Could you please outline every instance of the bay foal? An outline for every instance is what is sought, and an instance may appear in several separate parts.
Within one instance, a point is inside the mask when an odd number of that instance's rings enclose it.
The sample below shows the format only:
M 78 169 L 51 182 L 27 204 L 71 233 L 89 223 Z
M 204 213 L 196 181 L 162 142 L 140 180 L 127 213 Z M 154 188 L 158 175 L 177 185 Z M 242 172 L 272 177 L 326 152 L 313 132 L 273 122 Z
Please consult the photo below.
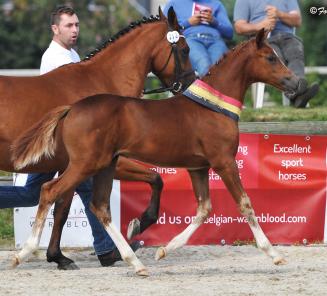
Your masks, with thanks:
M 44 155 L 49 156 L 57 155 L 60 151 L 56 147 L 65 147 L 69 158 L 68 167 L 59 178 L 45 184 L 42 189 L 40 204 L 32 233 L 24 247 L 15 257 L 15 264 L 19 264 L 37 249 L 44 222 L 50 206 L 62 195 L 90 176 L 94 177 L 94 191 L 92 203 L 92 209 L 116 244 L 124 260 L 135 268 L 136 274 L 147 275 L 147 270 L 133 252 L 124 238 L 112 222 L 109 205 L 107 197 L 110 193 L 116 164 L 119 157 L 123 156 L 162 166 L 188 168 L 198 206 L 195 220 L 165 247 L 159 248 L 155 259 L 163 258 L 171 251 L 185 244 L 197 228 L 205 221 L 211 210 L 208 181 L 208 171 L 210 167 L 219 174 L 235 201 L 241 214 L 246 217 L 258 246 L 262 250 L 277 264 L 283 263 L 284 259 L 271 244 L 258 224 L 249 198 L 243 188 L 235 160 L 239 139 L 238 118 L 240 114 L 245 92 L 251 83 L 261 81 L 283 90 L 292 91 L 296 90 L 300 81 L 279 59 L 265 40 L 266 37 L 262 29 L 254 39 L 240 45 L 230 52 L 216 65 L 212 67 L 209 74 L 201 80 L 195 81 L 184 93 L 165 100 L 144 101 L 112 95 L 99 95 L 87 98 L 71 106 L 60 107 L 50 113 L 31 130 L 15 143 L 13 157 L 17 169 L 36 163 L 41 159 L 45 163 Z

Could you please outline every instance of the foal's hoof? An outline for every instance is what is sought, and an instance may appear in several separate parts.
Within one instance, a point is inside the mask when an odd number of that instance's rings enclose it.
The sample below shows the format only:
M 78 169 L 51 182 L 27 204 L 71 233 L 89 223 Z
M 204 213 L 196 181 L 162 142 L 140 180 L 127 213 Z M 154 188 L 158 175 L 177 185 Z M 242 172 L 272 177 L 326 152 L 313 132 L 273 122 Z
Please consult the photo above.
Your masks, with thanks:
M 286 265 L 287 263 L 287 261 L 282 257 L 278 257 L 274 259 L 273 262 L 275 265 Z
M 128 226 L 127 233 L 127 237 L 129 240 L 140 233 L 140 223 L 139 219 L 135 218 L 136 219 L 131 220 Z
M 155 260 L 157 260 L 157 261 L 165 257 L 166 257 L 167 253 L 165 247 L 160 247 L 157 251 L 155 255 Z
M 59 270 L 77 270 L 81 269 L 73 262 L 69 262 L 71 263 L 60 264 L 59 263 L 57 267 L 58 269 Z
M 140 270 L 135 273 L 139 276 L 144 277 L 148 277 L 149 275 L 148 271 L 146 269 L 142 269 Z
M 16 268 L 21 262 L 19 259 L 19 258 L 18 254 L 15 254 L 12 260 L 12 264 L 11 266 L 12 268 Z

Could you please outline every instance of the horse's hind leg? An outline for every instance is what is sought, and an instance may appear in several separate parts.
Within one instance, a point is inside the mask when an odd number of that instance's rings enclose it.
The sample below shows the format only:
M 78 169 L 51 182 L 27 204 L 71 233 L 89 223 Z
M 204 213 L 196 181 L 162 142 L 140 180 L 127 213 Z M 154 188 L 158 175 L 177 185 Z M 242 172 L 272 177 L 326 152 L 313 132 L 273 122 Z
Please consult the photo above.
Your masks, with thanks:
M 63 195 L 68 193 L 72 191 L 77 185 L 90 176 L 90 172 L 87 168 L 74 165 L 68 167 L 64 173 L 58 178 L 46 183 L 42 186 L 40 200 L 38 209 L 35 221 L 32 228 L 32 232 L 24 246 L 22 250 L 17 254 L 15 256 L 13 264 L 15 266 L 19 264 L 23 261 L 27 259 L 33 252 L 37 250 L 42 232 L 45 220 L 48 212 L 52 204 Z
M 48 212 L 50 208 L 54 201 L 52 197 L 48 193 L 49 189 L 58 182 L 58 179 L 54 179 L 51 181 L 47 182 L 42 186 L 41 191 L 39 204 L 37 214 L 33 225 L 31 234 L 25 244 L 23 248 L 19 253 L 15 255 L 14 259 L 13 266 L 15 266 L 19 264 L 28 258 L 31 254 L 37 250 L 44 225 Z
M 149 169 L 140 164 L 122 157 L 119 157 L 114 178 L 120 180 L 135 181 L 146 182 L 151 186 L 152 190 L 151 200 L 149 205 L 140 218 L 136 218 L 132 220 L 129 224 L 127 232 L 127 238 L 130 239 L 134 236 L 142 232 L 157 221 L 159 213 L 160 203 L 160 198 L 163 186 L 163 183 L 160 175 L 152 170 Z
M 52 231 L 49 245 L 47 251 L 47 262 L 54 262 L 58 264 L 58 269 L 63 270 L 72 270 L 79 269 L 77 265 L 70 259 L 63 255 L 60 248 L 60 244 L 62 232 L 64 226 L 67 220 L 73 197 L 74 192 L 73 190 L 63 195 L 60 199 L 56 201 L 54 211 L 54 225 Z
M 93 176 L 93 195 L 90 207 L 99 220 L 103 225 L 105 229 L 108 233 L 114 242 L 120 253 L 123 260 L 134 267 L 137 274 L 143 276 L 147 276 L 148 274 L 147 270 L 141 262 L 137 257 L 129 245 L 113 223 L 111 218 L 110 205 L 110 196 L 112 188 L 113 177 L 117 159 L 114 159 L 111 165 L 101 170 Z
M 287 262 L 285 260 L 272 245 L 262 230 L 258 222 L 253 209 L 249 198 L 244 190 L 239 177 L 239 173 L 234 159 L 231 160 L 229 165 L 227 165 L 222 169 L 214 169 L 221 177 L 228 190 L 229 190 L 238 206 L 240 213 L 247 218 L 247 220 L 256 241 L 258 248 L 265 252 L 269 256 L 273 259 L 274 265 L 283 264 Z
M 185 245 L 191 236 L 203 223 L 209 215 L 211 208 L 211 203 L 209 194 L 208 173 L 208 169 L 201 169 L 189 171 L 189 175 L 190 174 L 194 192 L 198 203 L 197 212 L 195 219 L 192 222 L 183 232 L 176 236 L 170 241 L 166 247 L 160 247 L 157 251 L 155 257 L 156 260 L 163 258 L 171 251 Z

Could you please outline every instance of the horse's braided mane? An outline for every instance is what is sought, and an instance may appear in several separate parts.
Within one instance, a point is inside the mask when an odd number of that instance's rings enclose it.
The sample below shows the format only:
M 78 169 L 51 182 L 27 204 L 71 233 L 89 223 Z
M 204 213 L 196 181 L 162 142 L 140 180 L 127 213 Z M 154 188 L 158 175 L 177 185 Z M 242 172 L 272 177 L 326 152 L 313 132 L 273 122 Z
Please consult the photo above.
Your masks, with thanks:
M 155 16 L 151 15 L 150 17 L 144 17 L 140 20 L 132 22 L 125 28 L 121 30 L 113 36 L 111 37 L 107 40 L 99 47 L 94 50 L 88 54 L 87 55 L 82 61 L 86 61 L 91 59 L 94 56 L 105 48 L 110 44 L 111 44 L 122 36 L 129 32 L 135 28 L 140 26 L 144 24 L 155 22 L 160 20 L 160 16 L 159 15 Z

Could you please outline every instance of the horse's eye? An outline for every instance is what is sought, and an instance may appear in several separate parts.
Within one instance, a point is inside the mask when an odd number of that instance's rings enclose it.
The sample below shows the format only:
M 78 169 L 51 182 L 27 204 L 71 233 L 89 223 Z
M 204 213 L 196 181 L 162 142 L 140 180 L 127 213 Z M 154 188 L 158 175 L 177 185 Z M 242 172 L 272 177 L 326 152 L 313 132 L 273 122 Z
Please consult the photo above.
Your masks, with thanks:
M 267 59 L 270 63 L 274 63 L 277 62 L 277 57 L 274 55 L 269 55 L 267 58 Z

